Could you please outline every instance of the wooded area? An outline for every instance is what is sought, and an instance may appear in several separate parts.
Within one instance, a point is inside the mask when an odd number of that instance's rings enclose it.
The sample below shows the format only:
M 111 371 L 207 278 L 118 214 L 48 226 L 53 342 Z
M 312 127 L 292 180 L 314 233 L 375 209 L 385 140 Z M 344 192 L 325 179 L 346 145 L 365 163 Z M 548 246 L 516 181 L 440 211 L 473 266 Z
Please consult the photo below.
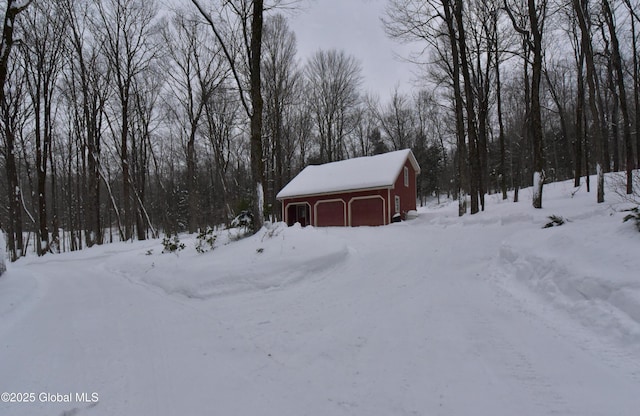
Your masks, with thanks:
M 154 0 L 11 0 L 0 3 L 5 13 L 0 58 L 0 227 L 6 234 L 10 257 L 15 261 L 30 250 L 38 254 L 74 250 L 108 242 L 146 238 L 226 224 L 242 210 L 252 210 L 256 227 L 266 219 L 281 219 L 276 193 L 306 165 L 411 148 L 422 168 L 418 190 L 421 203 L 432 197 L 458 198 L 460 215 L 483 211 L 485 195 L 516 190 L 534 184 L 532 206 L 543 207 L 543 182 L 574 178 L 576 186 L 590 187 L 588 174 L 599 173 L 593 198 L 604 202 L 604 172 L 625 171 L 627 194 L 633 194 L 633 170 L 640 164 L 638 31 L 640 5 L 637 0 L 390 0 L 383 22 L 389 37 L 418 44 L 422 53 L 410 57 L 421 71 L 420 88 L 414 93 L 393 90 L 387 98 L 363 90 L 363 72 L 359 58 L 340 50 L 319 50 L 304 62 L 298 57 L 295 33 L 289 28 L 287 10 L 300 2 L 244 0 L 195 0 L 166 11 Z

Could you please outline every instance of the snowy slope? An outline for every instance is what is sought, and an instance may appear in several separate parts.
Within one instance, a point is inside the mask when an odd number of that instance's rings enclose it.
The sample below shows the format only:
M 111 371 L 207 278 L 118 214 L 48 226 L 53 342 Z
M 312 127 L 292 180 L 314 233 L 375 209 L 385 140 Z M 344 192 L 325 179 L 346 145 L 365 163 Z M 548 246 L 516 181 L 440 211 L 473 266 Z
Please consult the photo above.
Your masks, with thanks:
M 29 258 L 11 266 L 0 282 L 0 392 L 97 393 L 98 401 L 44 402 L 0 404 L 1 415 L 430 415 L 637 415 L 640 408 L 640 235 L 610 203 L 597 205 L 594 196 L 562 182 L 544 187 L 544 210 L 531 209 L 526 189 L 521 192 L 522 203 L 514 204 L 489 196 L 487 213 L 457 218 L 457 204 L 421 210 L 418 219 L 383 227 L 340 228 L 284 227 L 281 223 L 237 243 L 221 235 L 214 251 L 200 255 L 193 248 L 194 242 L 184 237 L 188 248 L 177 254 L 162 254 L 159 241 L 112 245 L 66 255 Z M 571 221 L 558 228 L 542 229 L 549 215 L 560 215 Z

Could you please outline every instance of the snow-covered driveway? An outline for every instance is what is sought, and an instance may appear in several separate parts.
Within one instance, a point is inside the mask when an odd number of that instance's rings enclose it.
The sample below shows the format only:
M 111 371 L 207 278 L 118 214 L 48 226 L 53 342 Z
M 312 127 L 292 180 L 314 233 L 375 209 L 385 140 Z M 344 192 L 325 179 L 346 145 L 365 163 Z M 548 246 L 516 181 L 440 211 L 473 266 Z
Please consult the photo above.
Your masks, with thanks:
M 34 403 L 0 403 L 1 415 L 491 415 L 604 415 L 635 416 L 640 410 L 640 359 L 633 332 L 610 338 L 601 328 L 586 326 L 565 309 L 508 277 L 510 257 L 504 253 L 507 242 L 538 235 L 537 220 L 519 215 L 458 221 L 454 216 L 441 218 L 425 212 L 417 221 L 372 229 L 280 229 L 270 237 L 260 236 L 219 247 L 211 253 L 147 254 L 149 247 L 159 252 L 159 242 L 110 245 L 78 254 L 31 259 L 12 267 L 0 281 L 0 392 L 35 393 Z M 71 402 L 55 403 L 40 401 L 40 393 L 70 395 Z M 87 400 L 77 400 L 76 393 L 84 393 Z M 634 258 L 626 266 L 636 267 Z

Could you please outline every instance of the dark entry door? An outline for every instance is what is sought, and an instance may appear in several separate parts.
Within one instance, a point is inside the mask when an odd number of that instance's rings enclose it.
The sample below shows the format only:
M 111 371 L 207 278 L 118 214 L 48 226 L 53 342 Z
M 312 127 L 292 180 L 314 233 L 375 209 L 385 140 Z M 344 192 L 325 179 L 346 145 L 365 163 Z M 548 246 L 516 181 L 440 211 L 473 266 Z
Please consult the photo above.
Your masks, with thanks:
M 310 214 L 309 205 L 305 203 L 300 204 L 289 204 L 287 207 L 287 225 L 291 226 L 297 222 L 301 224 L 302 226 L 306 226 L 310 224 Z
M 306 204 L 299 204 L 301 205 L 297 205 L 297 222 L 299 222 L 303 227 L 309 224 L 309 212 L 308 205 Z

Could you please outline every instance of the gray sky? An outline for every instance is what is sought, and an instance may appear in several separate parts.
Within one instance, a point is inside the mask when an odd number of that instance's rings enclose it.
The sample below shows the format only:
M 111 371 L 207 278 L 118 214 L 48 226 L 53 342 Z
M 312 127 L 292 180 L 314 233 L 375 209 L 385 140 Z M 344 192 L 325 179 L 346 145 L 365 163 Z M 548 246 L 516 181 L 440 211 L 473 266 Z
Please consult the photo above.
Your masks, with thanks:
M 408 55 L 409 47 L 388 38 L 385 33 L 380 18 L 383 16 L 386 0 L 305 0 L 302 10 L 290 17 L 290 26 L 297 36 L 299 57 L 304 63 L 309 56 L 319 49 L 327 49 L 332 48 L 341 49 L 360 60 L 363 69 L 364 81 L 363 87 L 367 90 L 378 94 L 382 100 L 387 98 L 397 84 L 403 92 L 409 92 L 412 87 L 411 81 L 415 67 L 394 55 L 394 51 L 404 56 Z

